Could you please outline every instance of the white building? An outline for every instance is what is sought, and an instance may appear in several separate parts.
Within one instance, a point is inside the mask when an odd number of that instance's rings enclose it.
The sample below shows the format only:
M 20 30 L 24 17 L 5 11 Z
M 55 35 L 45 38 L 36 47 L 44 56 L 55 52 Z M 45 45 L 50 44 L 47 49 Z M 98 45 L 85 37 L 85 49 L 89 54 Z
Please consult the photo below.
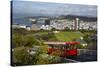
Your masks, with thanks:
M 19 25 L 20 28 L 26 28 L 26 25 Z
M 53 28 L 49 25 L 43 25 L 39 28 L 41 29 L 46 30 L 51 30 Z
M 31 30 L 31 27 L 27 26 L 26 29 L 27 30 Z
M 12 28 L 24 28 L 25 30 L 26 26 L 27 25 L 23 25 L 16 24 L 12 25 Z
M 96 30 L 97 28 L 97 22 L 92 22 L 80 21 L 80 29 L 91 30 Z

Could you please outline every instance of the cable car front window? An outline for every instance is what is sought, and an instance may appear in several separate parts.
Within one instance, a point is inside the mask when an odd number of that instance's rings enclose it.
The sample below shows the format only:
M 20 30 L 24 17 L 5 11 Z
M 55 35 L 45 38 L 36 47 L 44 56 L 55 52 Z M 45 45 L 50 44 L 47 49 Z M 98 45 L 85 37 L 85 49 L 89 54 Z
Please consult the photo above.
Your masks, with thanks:
M 70 45 L 69 49 L 70 47 L 70 50 L 75 49 L 76 49 L 76 45 Z
M 64 49 L 70 50 L 70 46 L 71 45 L 67 44 L 63 46 L 63 50 Z
M 53 48 L 55 46 L 51 45 L 48 45 L 49 48 Z

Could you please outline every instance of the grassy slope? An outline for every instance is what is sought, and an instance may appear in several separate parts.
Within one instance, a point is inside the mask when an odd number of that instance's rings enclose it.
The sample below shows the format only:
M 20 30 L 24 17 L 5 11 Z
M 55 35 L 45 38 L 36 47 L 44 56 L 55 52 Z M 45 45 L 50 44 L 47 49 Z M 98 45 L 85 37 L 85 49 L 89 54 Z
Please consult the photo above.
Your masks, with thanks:
M 74 39 L 79 38 L 83 36 L 83 34 L 79 32 L 58 32 L 60 33 L 56 33 L 55 35 L 57 38 L 58 39 L 62 41 L 72 41 Z
M 65 31 L 61 31 L 58 33 L 54 33 L 54 37 L 55 35 L 57 39 L 61 41 L 72 41 L 74 39 L 82 37 L 84 34 L 80 33 L 82 32 L 77 32 L 71 31 L 73 32 L 69 31 L 71 32 L 66 31 L 64 32 Z M 34 33 L 34 35 L 41 35 L 49 33 L 47 32 L 37 32 L 39 33 Z

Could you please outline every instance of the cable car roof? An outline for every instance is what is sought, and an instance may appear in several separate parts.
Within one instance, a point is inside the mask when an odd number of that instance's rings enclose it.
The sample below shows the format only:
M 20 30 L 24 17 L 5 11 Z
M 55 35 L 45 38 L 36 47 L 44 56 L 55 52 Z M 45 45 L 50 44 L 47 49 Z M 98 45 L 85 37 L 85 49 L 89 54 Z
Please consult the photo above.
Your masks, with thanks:
M 57 45 L 61 44 L 62 45 L 76 45 L 81 43 L 78 42 L 43 42 L 46 44 L 50 44 Z
M 74 45 L 81 44 L 78 42 L 67 42 L 64 44 Z

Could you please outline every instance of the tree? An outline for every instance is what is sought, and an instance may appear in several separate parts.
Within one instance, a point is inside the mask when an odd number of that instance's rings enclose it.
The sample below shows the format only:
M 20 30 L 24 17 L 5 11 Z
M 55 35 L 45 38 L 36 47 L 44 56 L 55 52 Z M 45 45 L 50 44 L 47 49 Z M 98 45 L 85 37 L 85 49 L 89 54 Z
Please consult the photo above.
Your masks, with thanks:
M 12 37 L 12 46 L 17 47 L 24 46 L 24 36 L 19 34 L 13 34 Z
M 20 35 L 13 35 L 13 45 L 16 45 L 16 47 L 12 49 L 14 49 L 13 54 L 13 65 L 15 62 L 15 65 L 24 65 L 37 64 L 37 61 L 40 61 L 38 63 L 43 61 L 39 59 L 40 55 L 45 54 L 47 54 L 48 49 L 46 48 L 49 47 L 42 42 L 36 39 L 30 35 L 24 35 L 26 36 Z M 34 46 L 39 46 L 38 50 L 34 51 L 37 53 L 34 55 L 30 55 L 30 52 L 28 52 L 31 48 L 35 49 L 36 47 Z M 45 64 L 47 61 L 44 61 Z
M 25 29 L 23 28 L 16 28 L 12 29 L 12 34 L 16 34 L 17 33 L 18 34 L 25 35 L 29 32 Z
M 33 35 L 27 34 L 23 34 L 23 32 L 21 33 L 22 32 L 18 32 L 19 30 L 16 32 L 18 33 L 13 33 L 12 36 L 12 45 L 15 47 L 11 49 L 15 51 L 12 51 L 12 57 L 13 57 L 12 61 L 13 61 L 12 65 L 16 65 L 16 66 L 20 65 L 24 65 L 39 64 L 44 64 L 55 63 L 56 61 L 55 62 L 54 58 L 49 59 L 50 56 L 44 58 L 44 57 L 42 56 L 47 55 L 48 51 L 48 45 L 47 45 L 42 42 L 43 40 L 37 39 L 39 38 L 35 38 Z M 46 38 L 52 37 L 50 39 L 54 38 L 54 35 L 50 35 L 54 33 L 48 33 L 46 34 L 48 37 Z M 33 49 L 32 52 L 36 52 L 36 54 L 31 54 L 31 51 L 29 50 Z M 36 46 L 39 46 L 37 50 L 33 50 L 36 49 Z M 42 37 L 43 36 L 38 36 L 40 37 L 42 38 L 41 39 L 43 38 Z M 45 34 L 44 36 L 45 38 Z
M 13 34 L 12 39 L 12 45 L 16 46 L 14 47 L 19 47 L 23 46 L 32 47 L 35 45 L 41 45 L 40 41 L 34 38 L 33 36 L 29 35 L 23 35 L 17 34 Z
M 24 47 L 23 45 L 22 47 L 17 47 L 17 48 L 14 48 L 14 51 L 12 52 L 13 55 L 12 56 L 13 56 L 13 64 L 15 63 L 15 65 L 30 65 L 30 64 L 37 64 L 37 62 L 39 63 L 39 62 L 42 62 L 42 60 L 40 58 L 41 55 L 43 55 L 43 54 L 47 54 L 47 48 L 48 46 L 44 44 L 44 46 L 42 45 L 43 43 L 41 43 L 41 45 L 39 46 L 39 49 L 35 51 L 37 53 L 33 55 L 30 54 L 30 51 L 29 51 L 31 48 L 30 47 Z M 44 61 L 44 63 L 47 63 Z M 34 47 L 33 47 L 34 48 Z M 45 59 L 44 60 L 45 60 Z
M 29 56 L 27 50 L 30 48 L 24 47 L 18 47 L 17 49 L 16 47 L 12 53 L 14 54 L 12 55 L 13 57 L 12 61 L 13 59 L 13 63 L 15 63 L 15 65 L 24 65 L 28 64 L 30 60 L 29 61 Z
M 33 37 L 34 36 L 25 36 L 24 38 L 25 44 L 24 42 L 24 46 L 31 47 L 33 47 L 35 45 L 41 45 L 41 42 Z

